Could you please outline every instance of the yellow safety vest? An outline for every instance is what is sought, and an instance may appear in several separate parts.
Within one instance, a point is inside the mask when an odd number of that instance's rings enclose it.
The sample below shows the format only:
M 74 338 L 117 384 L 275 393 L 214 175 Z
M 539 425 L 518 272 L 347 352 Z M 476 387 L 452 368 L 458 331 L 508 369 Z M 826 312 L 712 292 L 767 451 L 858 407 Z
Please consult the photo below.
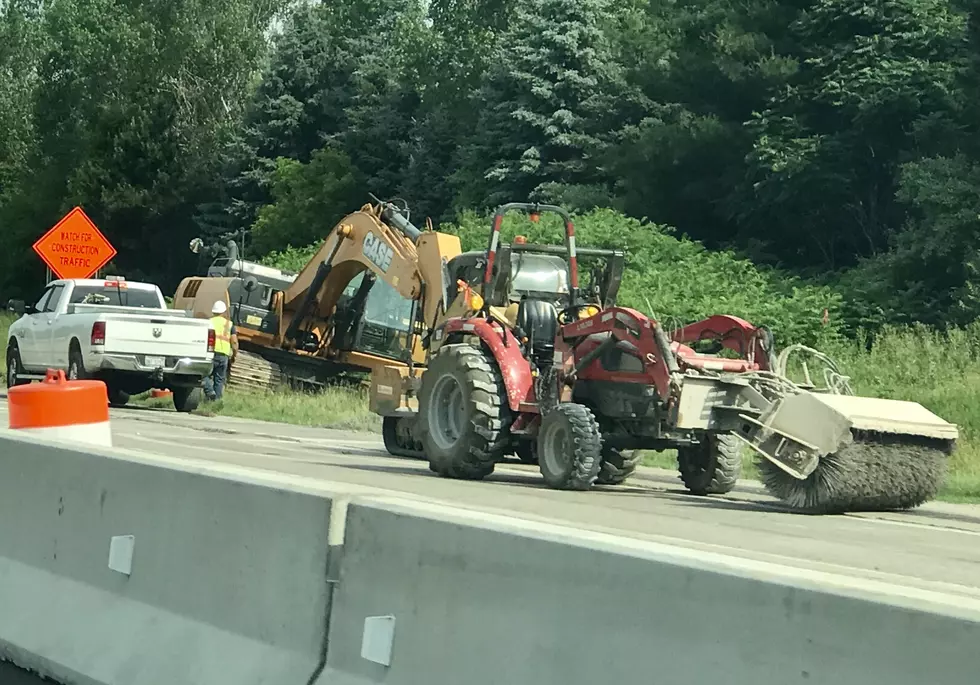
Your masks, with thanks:
M 214 352 L 217 354 L 223 354 L 230 357 L 232 352 L 231 335 L 232 322 L 228 319 L 219 315 L 211 318 L 211 322 L 216 334 L 215 339 L 215 347 Z

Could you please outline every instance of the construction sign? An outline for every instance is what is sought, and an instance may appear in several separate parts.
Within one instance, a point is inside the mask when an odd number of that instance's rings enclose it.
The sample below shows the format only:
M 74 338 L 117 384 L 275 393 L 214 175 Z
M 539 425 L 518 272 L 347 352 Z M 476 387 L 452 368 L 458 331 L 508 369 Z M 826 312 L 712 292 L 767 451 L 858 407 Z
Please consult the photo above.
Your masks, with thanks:
M 115 249 L 80 207 L 75 207 L 33 245 L 34 250 L 51 270 L 58 279 L 88 278 L 95 274 L 111 260 L 117 253 Z

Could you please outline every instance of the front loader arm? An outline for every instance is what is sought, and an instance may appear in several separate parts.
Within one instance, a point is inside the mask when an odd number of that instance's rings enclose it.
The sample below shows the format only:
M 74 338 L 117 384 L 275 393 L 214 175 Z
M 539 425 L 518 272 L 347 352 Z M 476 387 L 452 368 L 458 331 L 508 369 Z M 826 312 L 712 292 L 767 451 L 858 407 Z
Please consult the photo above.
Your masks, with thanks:
M 696 343 L 702 340 L 711 339 L 717 340 L 724 348 L 737 352 L 741 358 L 758 365 L 760 370 L 767 371 L 772 370 L 771 347 L 771 339 L 766 328 L 754 326 L 741 318 L 729 315 L 715 315 L 703 320 L 686 326 L 674 332 L 671 337 L 673 341 L 682 344 Z

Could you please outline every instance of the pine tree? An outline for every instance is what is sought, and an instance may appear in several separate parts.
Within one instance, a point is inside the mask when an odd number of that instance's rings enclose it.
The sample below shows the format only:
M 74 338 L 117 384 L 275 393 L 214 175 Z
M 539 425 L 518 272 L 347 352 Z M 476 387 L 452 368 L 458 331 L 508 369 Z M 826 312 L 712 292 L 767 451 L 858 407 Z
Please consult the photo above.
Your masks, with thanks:
M 510 29 L 502 36 L 492 64 L 476 96 L 480 112 L 477 128 L 463 149 L 461 167 L 455 179 L 459 192 L 458 205 L 486 207 L 509 201 L 531 200 L 558 201 L 572 189 L 602 188 L 607 180 L 595 161 L 609 142 L 609 118 L 625 85 L 601 26 L 607 9 L 604 0 L 531 0 L 520 7 Z

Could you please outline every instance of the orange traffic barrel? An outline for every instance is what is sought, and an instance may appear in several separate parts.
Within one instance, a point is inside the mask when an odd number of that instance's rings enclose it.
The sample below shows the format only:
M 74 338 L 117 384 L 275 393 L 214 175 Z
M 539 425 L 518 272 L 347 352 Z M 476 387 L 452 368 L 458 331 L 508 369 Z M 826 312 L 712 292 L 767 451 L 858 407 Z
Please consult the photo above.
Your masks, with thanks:
M 156 398 L 168 398 L 172 396 L 172 391 L 165 389 L 151 389 L 151 397 Z
M 63 370 L 48 370 L 45 380 L 41 383 L 11 387 L 8 391 L 9 428 L 37 434 L 54 439 L 94 444 L 102 446 L 112 446 L 107 390 L 103 381 L 91 380 L 67 381 Z

